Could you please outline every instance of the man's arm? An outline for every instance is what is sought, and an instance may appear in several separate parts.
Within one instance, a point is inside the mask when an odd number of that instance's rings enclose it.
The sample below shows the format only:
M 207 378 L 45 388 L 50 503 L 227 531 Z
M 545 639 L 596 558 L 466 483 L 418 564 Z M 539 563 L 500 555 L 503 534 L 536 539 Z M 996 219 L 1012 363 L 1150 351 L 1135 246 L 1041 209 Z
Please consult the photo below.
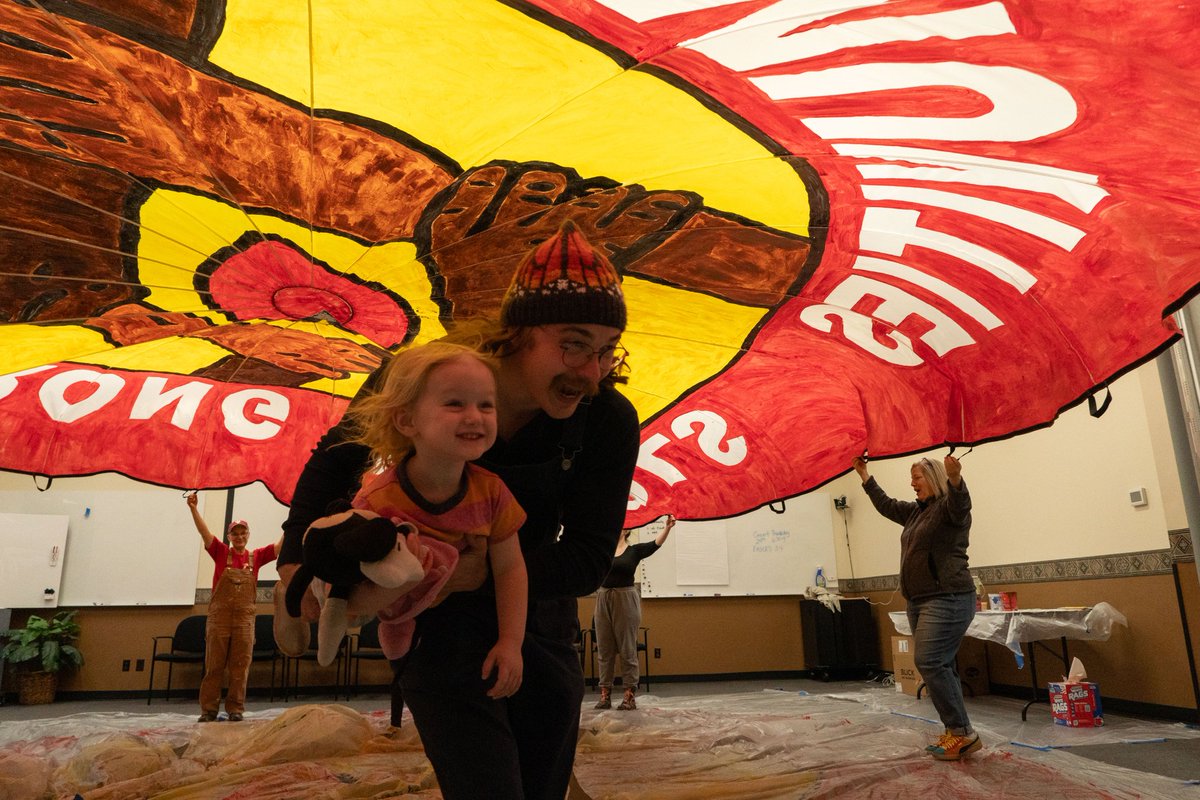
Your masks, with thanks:
M 628 505 L 629 492 L 640 444 L 640 431 L 636 413 L 629 401 L 615 392 L 612 401 L 605 404 L 603 413 L 593 404 L 584 441 L 584 449 L 561 509 L 562 534 L 557 541 L 526 553 L 530 598 L 583 596 L 597 589 L 610 569 Z
M 187 494 L 186 501 L 190 510 L 194 524 L 203 541 L 204 546 L 207 551 L 215 537 L 210 530 L 198 511 L 198 499 L 196 493 Z

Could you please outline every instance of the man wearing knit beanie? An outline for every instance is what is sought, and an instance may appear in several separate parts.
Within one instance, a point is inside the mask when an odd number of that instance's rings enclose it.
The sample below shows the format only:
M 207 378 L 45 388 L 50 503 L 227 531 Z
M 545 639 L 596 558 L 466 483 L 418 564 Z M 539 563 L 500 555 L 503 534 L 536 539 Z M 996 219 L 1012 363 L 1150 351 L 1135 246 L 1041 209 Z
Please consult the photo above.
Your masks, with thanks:
M 509 327 L 532 326 L 559 323 L 584 323 L 611 327 L 623 332 L 626 326 L 626 310 L 619 274 L 605 256 L 593 248 L 574 224 L 568 219 L 555 235 L 530 252 L 516 271 L 501 308 L 501 323 Z
M 418 618 L 418 639 L 397 677 L 445 798 L 563 798 L 567 792 L 577 740 L 584 682 L 575 646 L 579 632 L 576 598 L 594 591 L 608 572 L 623 523 L 639 444 L 639 424 L 633 407 L 613 386 L 613 377 L 623 368 L 624 352 L 619 343 L 628 319 L 619 274 L 608 259 L 569 221 L 523 259 L 505 296 L 498 323 L 484 335 L 480 349 L 498 358 L 498 441 L 477 463 L 502 477 L 529 517 L 519 534 L 529 580 L 527 631 L 523 646 L 524 682 L 515 696 L 494 700 L 487 693 L 491 678 L 480 669 L 496 636 L 493 592 L 480 567 L 487 562 L 475 551 L 464 552 L 448 585 L 456 590 Z M 370 457 L 346 426 L 338 425 L 322 439 L 297 483 L 278 571 L 286 582 L 300 560 L 298 540 L 331 499 L 354 491 Z M 394 694 L 393 725 L 400 721 Z

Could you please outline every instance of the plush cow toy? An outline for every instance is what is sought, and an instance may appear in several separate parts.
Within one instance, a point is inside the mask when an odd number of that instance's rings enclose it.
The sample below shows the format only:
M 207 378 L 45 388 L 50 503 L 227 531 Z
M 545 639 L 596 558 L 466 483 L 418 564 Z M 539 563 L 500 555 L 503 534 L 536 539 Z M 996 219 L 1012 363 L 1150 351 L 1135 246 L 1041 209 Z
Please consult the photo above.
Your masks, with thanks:
M 301 617 L 301 602 L 304 592 L 315 578 L 330 584 L 324 599 L 318 625 L 318 663 L 325 667 L 333 662 L 350 623 L 347 611 L 347 599 L 352 588 L 363 581 L 370 581 L 387 589 L 417 585 L 425 575 L 419 559 L 409 547 L 405 538 L 417 532 L 416 526 L 406 522 L 397 524 L 370 511 L 345 508 L 315 521 L 305 533 L 303 541 L 303 562 L 288 585 L 285 599 L 288 614 L 295 618 Z

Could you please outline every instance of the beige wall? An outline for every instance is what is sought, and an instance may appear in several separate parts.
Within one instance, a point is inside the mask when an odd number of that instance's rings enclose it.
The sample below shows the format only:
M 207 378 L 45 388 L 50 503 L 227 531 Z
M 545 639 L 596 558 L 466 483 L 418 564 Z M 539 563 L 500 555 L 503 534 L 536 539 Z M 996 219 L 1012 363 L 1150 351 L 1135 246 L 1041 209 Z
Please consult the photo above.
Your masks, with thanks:
M 1064 412 L 1052 427 L 977 447 L 963 459 L 963 474 L 972 492 L 973 522 L 969 557 L 972 567 L 1161 549 L 1167 546 L 1167 530 L 1187 528 L 1155 365 L 1149 364 L 1115 382 L 1112 405 L 1100 419 L 1090 417 L 1085 404 Z M 880 517 L 871 506 L 856 475 L 851 473 L 826 486 L 833 495 L 846 494 L 849 504 L 842 530 L 842 512 L 834 512 L 839 577 L 865 577 L 894 574 L 899 570 L 899 526 Z M 910 499 L 909 467 L 918 455 L 870 462 L 871 474 L 892 497 Z M 1150 503 L 1143 508 L 1130 506 L 1129 490 L 1144 486 Z M 947 447 L 929 451 L 933 457 L 945 456 Z
M 190 607 L 116 607 L 79 609 L 76 619 L 81 627 L 79 646 L 85 657 L 85 664 L 81 669 L 63 673 L 58 690 L 68 692 L 146 692 L 149 684 L 150 664 L 155 636 L 170 636 L 181 618 L 194 614 L 207 614 L 207 605 L 200 604 Z M 202 664 L 184 664 L 175 666 L 172 678 L 172 694 L 178 689 L 197 693 L 202 675 Z M 331 686 L 335 680 L 335 667 L 322 668 L 314 662 L 305 662 L 301 668 L 301 686 Z M 391 677 L 386 664 L 364 664 L 362 674 L 363 684 L 385 684 Z M 252 666 L 249 687 L 265 689 L 271 685 L 271 664 L 264 662 Z M 166 686 L 166 664 L 156 667 L 154 686 L 160 693 Z M 8 691 L 15 691 L 11 667 L 6 670 L 5 685 Z M 21 626 L 29 612 L 14 612 L 13 626 Z M 273 613 L 270 604 L 259 604 L 259 614 Z M 122 671 L 122 661 L 131 660 L 130 671 Z M 138 658 L 144 660 L 144 670 L 136 670 Z M 275 683 L 281 685 L 281 672 L 277 669 Z M 159 652 L 169 646 L 169 642 L 160 643 Z

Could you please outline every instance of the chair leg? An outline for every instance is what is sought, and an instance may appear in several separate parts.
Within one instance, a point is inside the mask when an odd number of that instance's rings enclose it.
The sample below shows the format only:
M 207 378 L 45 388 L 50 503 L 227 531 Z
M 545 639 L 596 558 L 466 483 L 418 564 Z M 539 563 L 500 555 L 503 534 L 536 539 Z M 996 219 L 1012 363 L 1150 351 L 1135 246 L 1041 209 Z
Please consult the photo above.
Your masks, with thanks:
M 645 668 L 643 674 L 646 686 L 646 691 L 650 691 L 650 666 L 651 652 L 648 643 L 648 629 L 643 629 L 643 641 L 645 656 Z
M 173 669 L 173 662 L 168 662 L 168 676 L 164 699 L 169 703 Z
M 149 680 L 147 698 L 147 706 L 151 704 L 154 681 L 155 661 L 152 656 L 151 667 L 149 673 Z

